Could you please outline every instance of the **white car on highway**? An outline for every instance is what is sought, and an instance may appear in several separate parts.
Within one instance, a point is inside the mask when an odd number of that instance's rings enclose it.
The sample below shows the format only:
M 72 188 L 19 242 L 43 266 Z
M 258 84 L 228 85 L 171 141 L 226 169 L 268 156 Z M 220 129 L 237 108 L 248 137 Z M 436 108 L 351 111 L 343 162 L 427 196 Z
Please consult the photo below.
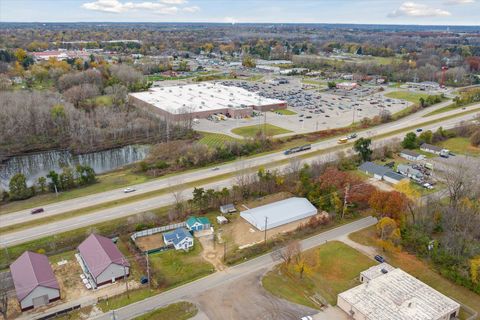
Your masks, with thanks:
M 136 189 L 128 187 L 129 188 L 124 189 L 124 191 L 122 192 L 126 193 L 130 193 L 136 191 Z

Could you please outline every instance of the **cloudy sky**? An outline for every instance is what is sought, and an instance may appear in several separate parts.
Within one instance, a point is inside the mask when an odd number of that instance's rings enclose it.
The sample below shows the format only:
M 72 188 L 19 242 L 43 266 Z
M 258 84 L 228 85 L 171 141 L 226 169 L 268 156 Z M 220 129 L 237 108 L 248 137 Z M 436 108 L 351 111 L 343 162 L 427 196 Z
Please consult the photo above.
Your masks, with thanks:
M 100 22 L 269 22 L 312 23 L 357 23 L 380 24 L 420 24 L 449 25 L 480 25 L 480 0 L 440 0 L 436 1 L 422 0 L 314 0 L 0 0 L 0 21 L 43 22 L 86 22 L 91 21 Z

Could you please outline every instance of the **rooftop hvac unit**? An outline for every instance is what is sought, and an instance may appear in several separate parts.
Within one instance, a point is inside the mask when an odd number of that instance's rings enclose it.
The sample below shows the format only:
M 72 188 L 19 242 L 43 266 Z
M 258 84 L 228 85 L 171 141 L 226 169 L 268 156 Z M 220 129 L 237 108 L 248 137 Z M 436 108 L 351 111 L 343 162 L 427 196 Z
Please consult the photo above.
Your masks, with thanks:
M 205 105 L 205 101 L 202 101 L 201 104 L 204 105 Z
M 382 267 L 381 272 L 384 274 L 388 273 L 388 269 L 387 271 L 384 267 L 383 269 Z
M 192 91 L 192 88 L 188 88 L 189 91 Z
M 213 98 L 215 96 L 213 95 L 209 95 Z

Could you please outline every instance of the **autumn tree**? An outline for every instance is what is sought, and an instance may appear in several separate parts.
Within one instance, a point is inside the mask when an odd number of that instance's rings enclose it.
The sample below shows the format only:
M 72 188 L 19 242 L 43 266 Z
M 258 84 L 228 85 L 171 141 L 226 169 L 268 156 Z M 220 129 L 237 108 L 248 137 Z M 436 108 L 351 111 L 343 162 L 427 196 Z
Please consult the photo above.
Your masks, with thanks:
M 379 190 L 375 190 L 370 197 L 369 204 L 371 208 L 375 210 L 379 217 L 389 217 L 393 219 L 400 224 L 404 219 L 404 214 L 406 210 L 407 206 L 407 200 L 406 196 L 399 192 L 395 191 L 388 192 Z
M 379 242 L 384 251 L 386 250 L 390 250 L 395 247 L 399 245 L 401 239 L 400 230 L 397 225 L 396 221 L 388 217 L 384 217 L 380 219 L 376 226 L 377 234 L 379 238 Z
M 283 261 L 285 265 L 286 266 L 291 265 L 290 264 L 294 258 L 300 254 L 301 254 L 301 250 L 299 241 L 298 240 L 294 240 L 289 243 L 289 244 L 279 251 L 279 255 L 280 257 Z

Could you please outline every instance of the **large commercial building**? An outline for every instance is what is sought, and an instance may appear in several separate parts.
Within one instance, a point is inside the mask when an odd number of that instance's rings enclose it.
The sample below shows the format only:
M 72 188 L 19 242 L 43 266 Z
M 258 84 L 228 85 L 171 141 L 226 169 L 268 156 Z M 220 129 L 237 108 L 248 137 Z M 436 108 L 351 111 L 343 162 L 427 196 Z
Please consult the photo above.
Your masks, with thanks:
M 256 228 L 262 231 L 270 229 L 302 219 L 313 216 L 317 214 L 317 209 L 305 198 L 294 197 L 269 204 L 244 211 L 239 214 L 243 218 Z
M 226 86 L 216 83 L 202 83 L 196 84 L 183 85 L 168 87 L 156 87 L 145 92 L 129 93 L 129 102 L 134 105 L 154 112 L 170 120 L 177 121 L 196 118 L 206 118 L 210 115 L 215 114 L 223 114 L 235 118 L 241 118 L 252 115 L 253 110 L 264 111 L 269 111 L 287 108 L 287 103 L 281 100 L 265 98 L 256 93 L 234 86 Z
M 339 294 L 337 300 L 337 306 L 346 312 L 352 319 L 359 320 L 443 320 L 456 319 L 459 314 L 460 304 L 444 295 L 402 270 L 384 263 L 375 266 L 361 273 L 360 279 L 363 283 L 358 286 Z

